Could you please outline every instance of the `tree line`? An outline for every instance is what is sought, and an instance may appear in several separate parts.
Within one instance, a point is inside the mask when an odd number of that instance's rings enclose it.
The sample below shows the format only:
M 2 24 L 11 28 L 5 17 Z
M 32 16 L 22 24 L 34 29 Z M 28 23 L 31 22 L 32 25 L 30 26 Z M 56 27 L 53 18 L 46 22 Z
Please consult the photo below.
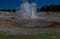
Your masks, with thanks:
M 48 6 L 44 6 L 40 9 L 37 9 L 37 12 L 43 11 L 47 12 L 51 11 L 49 12 L 60 12 L 60 5 L 46 5 Z
M 60 5 L 47 5 L 40 8 L 37 8 L 37 12 L 42 12 L 40 11 L 45 12 L 60 12 Z M 12 12 L 10 11 L 14 12 L 17 10 L 13 10 L 9 9 L 7 10 L 0 10 L 1 11 L 5 11 Z

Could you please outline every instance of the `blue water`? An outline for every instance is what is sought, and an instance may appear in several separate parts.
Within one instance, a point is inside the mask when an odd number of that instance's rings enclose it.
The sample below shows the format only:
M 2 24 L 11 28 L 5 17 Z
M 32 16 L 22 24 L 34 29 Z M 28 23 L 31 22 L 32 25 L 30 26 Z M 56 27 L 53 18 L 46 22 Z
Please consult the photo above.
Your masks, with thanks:
M 45 22 L 28 22 L 30 23 L 26 23 L 23 25 L 30 26 L 47 26 L 53 23 Z

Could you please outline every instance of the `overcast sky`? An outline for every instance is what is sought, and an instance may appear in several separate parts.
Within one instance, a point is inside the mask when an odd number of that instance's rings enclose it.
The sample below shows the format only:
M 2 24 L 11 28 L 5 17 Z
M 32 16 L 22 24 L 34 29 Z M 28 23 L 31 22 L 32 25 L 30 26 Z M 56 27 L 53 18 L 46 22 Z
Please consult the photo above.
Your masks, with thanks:
M 21 0 L 0 0 L 0 9 L 16 9 L 18 5 L 19 6 L 22 2 Z M 60 0 L 30 0 L 27 2 L 31 3 L 32 2 L 36 2 L 37 3 L 37 7 L 40 7 L 53 4 L 53 5 L 57 4 L 55 5 L 59 4 L 60 6 Z

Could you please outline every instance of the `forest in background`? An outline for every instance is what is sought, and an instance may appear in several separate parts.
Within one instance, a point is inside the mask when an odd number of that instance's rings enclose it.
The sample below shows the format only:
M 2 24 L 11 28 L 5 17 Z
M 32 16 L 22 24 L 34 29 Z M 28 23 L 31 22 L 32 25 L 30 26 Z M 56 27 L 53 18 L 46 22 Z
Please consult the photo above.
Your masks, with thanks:
M 47 5 L 40 8 L 42 9 L 39 9 L 38 7 L 37 12 L 42 12 L 40 11 L 45 12 L 60 12 L 60 5 Z
M 47 5 L 40 8 L 37 8 L 37 12 L 60 12 L 60 5 Z M 5 11 L 12 12 L 10 11 L 14 12 L 17 10 L 13 9 L 15 10 L 7 9 L 8 10 L 2 9 L 4 10 L 0 10 L 1 11 Z

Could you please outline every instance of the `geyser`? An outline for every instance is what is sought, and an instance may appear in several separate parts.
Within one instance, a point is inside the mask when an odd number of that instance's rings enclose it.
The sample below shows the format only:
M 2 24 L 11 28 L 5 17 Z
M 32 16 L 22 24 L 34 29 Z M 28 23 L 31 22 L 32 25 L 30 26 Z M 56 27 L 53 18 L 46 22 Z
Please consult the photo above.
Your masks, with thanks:
M 29 19 L 37 18 L 36 7 L 36 3 L 34 3 L 30 4 L 26 1 L 22 3 L 21 6 L 18 7 L 16 11 L 16 18 L 19 19 L 23 18 L 24 19 L 31 18 Z
M 50 25 L 51 23 L 48 23 L 48 22 L 37 22 L 38 21 L 38 18 L 40 20 L 40 18 L 43 18 L 43 17 L 40 17 L 37 15 L 37 12 L 36 12 L 36 3 L 32 3 L 30 4 L 26 1 L 21 4 L 21 6 L 18 7 L 16 11 L 16 19 L 19 19 L 19 20 L 23 19 L 23 20 L 27 20 L 28 19 L 29 21 L 25 21 L 25 22 L 23 21 L 23 23 L 21 22 L 21 24 L 19 26 L 28 26 L 28 27 L 34 27 L 34 26 L 47 26 Z M 31 19 L 34 19 L 32 22 Z M 35 19 L 36 19 L 36 20 Z M 34 21 L 35 20 L 35 21 Z M 30 21 L 30 22 L 29 22 Z M 35 22 L 36 21 L 36 22 Z

